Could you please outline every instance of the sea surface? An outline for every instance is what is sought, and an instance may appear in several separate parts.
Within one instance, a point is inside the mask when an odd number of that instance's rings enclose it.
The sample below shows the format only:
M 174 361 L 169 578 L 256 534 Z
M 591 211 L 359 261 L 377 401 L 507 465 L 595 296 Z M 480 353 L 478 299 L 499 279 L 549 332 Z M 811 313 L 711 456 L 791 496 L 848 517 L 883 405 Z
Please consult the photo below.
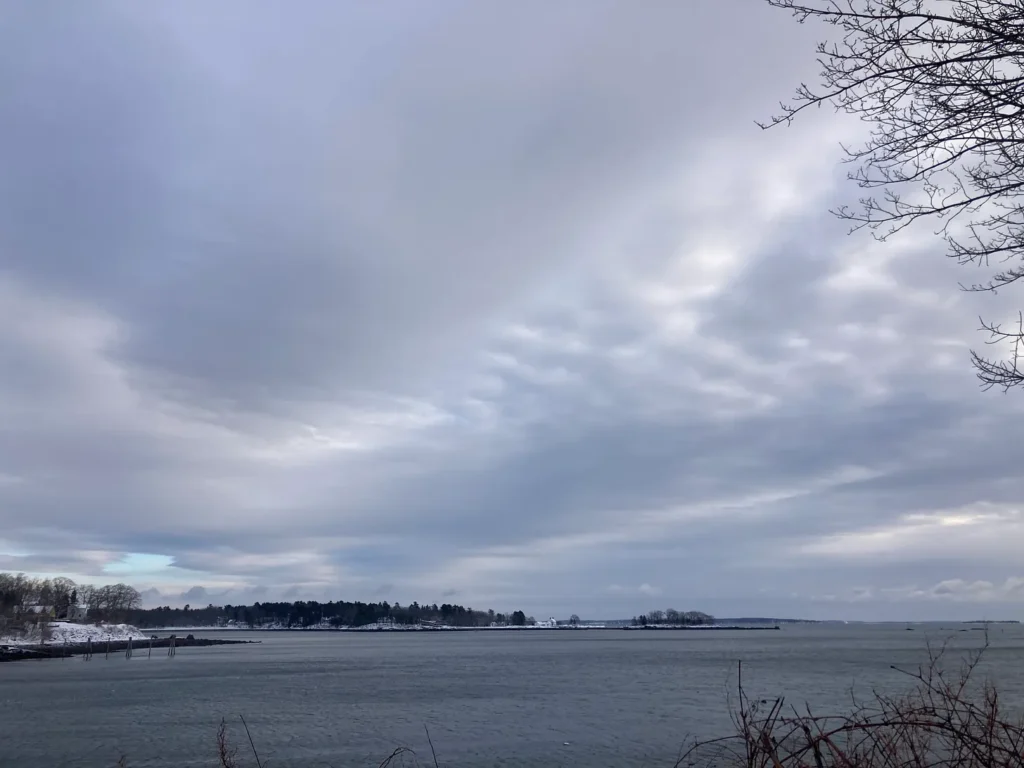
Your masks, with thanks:
M 119 655 L 0 664 L 0 765 L 4 768 L 113 767 L 123 755 L 131 768 L 214 766 L 217 725 L 225 718 L 244 765 L 255 765 L 239 718 L 244 716 L 264 768 L 377 766 L 398 746 L 414 749 L 422 764 L 433 764 L 424 727 L 429 731 L 440 764 L 450 766 L 672 766 L 685 742 L 730 733 L 729 697 L 735 694 L 738 661 L 743 660 L 743 683 L 749 694 L 809 704 L 818 712 L 848 710 L 851 690 L 904 691 L 912 682 L 892 665 L 913 669 L 928 658 L 927 643 L 950 642 L 947 652 L 954 660 L 982 643 L 985 633 L 948 625 L 903 625 L 784 625 L 780 631 L 644 632 L 615 630 L 425 633 L 233 632 L 224 637 L 261 640 L 258 645 L 179 649 L 173 660 L 164 651 L 138 652 L 130 661 Z M 989 631 L 990 647 L 978 672 L 996 681 L 1007 707 L 1024 709 L 1024 625 L 997 625 Z

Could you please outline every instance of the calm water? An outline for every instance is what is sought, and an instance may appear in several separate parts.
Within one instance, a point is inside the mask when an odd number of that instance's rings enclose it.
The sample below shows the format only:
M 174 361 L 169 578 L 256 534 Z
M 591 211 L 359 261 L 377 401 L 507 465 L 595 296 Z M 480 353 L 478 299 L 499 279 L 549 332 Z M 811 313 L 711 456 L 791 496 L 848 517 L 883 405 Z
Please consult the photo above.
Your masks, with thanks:
M 900 690 L 908 685 L 889 665 L 914 666 L 926 658 L 925 642 L 953 637 L 954 649 L 978 646 L 983 634 L 935 625 L 910 632 L 899 626 L 792 626 L 778 632 L 634 633 L 620 631 L 418 634 L 294 633 L 233 633 L 263 641 L 261 645 L 182 649 L 173 661 L 154 650 L 154 657 L 75 659 L 0 664 L 0 766 L 7 768 L 50 766 L 112 767 L 123 753 L 132 766 L 211 766 L 217 726 L 222 716 L 234 724 L 244 714 L 261 755 L 272 767 L 376 765 L 396 746 L 407 746 L 429 756 L 423 725 L 428 725 L 440 762 L 450 766 L 534 765 L 641 766 L 671 765 L 687 736 L 713 736 L 729 730 L 726 696 L 735 684 L 736 661 L 742 658 L 748 691 L 834 709 L 845 705 L 850 688 Z M 1024 705 L 1024 626 L 993 628 L 984 673 L 996 679 L 1008 704 Z M 236 724 L 231 736 L 244 739 Z

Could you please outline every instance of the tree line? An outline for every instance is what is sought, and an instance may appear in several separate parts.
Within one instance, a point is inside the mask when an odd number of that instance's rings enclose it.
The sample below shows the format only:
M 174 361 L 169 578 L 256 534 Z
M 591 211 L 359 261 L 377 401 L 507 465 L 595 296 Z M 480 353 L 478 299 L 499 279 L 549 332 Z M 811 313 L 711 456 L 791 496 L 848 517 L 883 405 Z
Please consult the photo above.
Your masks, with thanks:
M 78 584 L 66 577 L 40 579 L 27 577 L 23 574 L 0 573 L 0 637 L 9 635 L 38 634 L 42 640 L 46 638 L 50 621 L 66 619 L 117 622 L 129 622 L 141 609 L 142 595 L 131 586 L 121 583 L 96 587 L 88 584 Z
M 66 577 L 39 579 L 27 577 L 23 574 L 0 573 L 0 616 L 9 618 L 20 615 L 39 614 L 54 619 L 67 618 L 72 609 L 79 606 L 89 612 L 105 619 L 117 619 L 141 608 L 142 601 L 141 594 L 131 586 L 121 583 L 96 587 L 88 584 L 78 584 Z
M 407 605 L 385 601 L 374 603 L 355 601 L 300 601 L 291 602 L 257 602 L 251 605 L 209 605 L 197 609 L 187 605 L 182 608 L 162 607 L 135 611 L 131 622 L 140 628 L 233 625 L 255 628 L 263 627 L 306 628 L 318 626 L 333 627 L 356 627 L 385 622 L 408 626 L 433 624 L 460 627 L 484 627 L 493 624 L 523 626 L 535 621 L 519 610 L 506 614 L 488 610 L 484 611 L 449 603 L 439 605 L 414 602 Z
M 135 588 L 121 583 L 101 586 L 77 584 L 69 578 L 37 579 L 20 574 L 0 573 L 0 636 L 15 628 L 45 620 L 73 619 L 94 622 L 124 622 L 141 628 L 234 625 L 258 628 L 264 626 L 299 628 L 315 626 L 358 627 L 383 621 L 401 625 L 434 624 L 461 627 L 479 627 L 493 624 L 521 626 L 535 623 L 533 618 L 518 610 L 506 613 L 479 610 L 455 604 L 420 604 L 416 602 L 406 605 L 384 601 L 376 603 L 333 601 L 257 602 L 251 605 L 224 605 L 142 608 L 142 595 Z
M 492 610 L 479 610 L 450 603 L 436 604 L 342 601 L 257 602 L 251 605 L 220 605 L 143 608 L 141 595 L 135 588 L 122 583 L 100 586 L 77 584 L 69 578 L 36 579 L 20 574 L 0 573 L 0 637 L 11 629 L 45 620 L 73 619 L 94 622 L 128 623 L 140 628 L 205 626 L 222 626 L 304 628 L 317 626 L 332 627 L 358 627 L 384 622 L 407 626 L 436 624 L 457 627 L 483 627 L 492 625 L 527 626 L 535 624 L 535 619 L 518 610 L 503 613 Z M 675 625 L 692 626 L 714 624 L 714 618 L 705 612 L 668 610 L 652 610 L 632 619 L 635 626 Z M 580 625 L 579 617 L 573 614 L 569 625 Z

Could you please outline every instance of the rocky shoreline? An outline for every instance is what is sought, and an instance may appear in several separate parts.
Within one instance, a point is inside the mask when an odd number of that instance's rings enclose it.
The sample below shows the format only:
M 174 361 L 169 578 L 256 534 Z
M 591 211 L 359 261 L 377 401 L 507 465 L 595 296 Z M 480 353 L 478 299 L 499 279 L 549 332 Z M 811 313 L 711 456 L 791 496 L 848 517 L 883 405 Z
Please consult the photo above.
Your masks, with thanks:
M 172 645 L 176 649 L 192 647 L 203 647 L 225 645 L 254 644 L 260 641 L 227 639 L 195 638 L 192 634 L 183 638 L 171 636 L 153 639 L 100 641 L 91 643 L 48 643 L 44 644 L 0 646 L 0 662 L 6 662 L 39 659 L 58 659 L 86 655 L 90 653 L 94 656 L 105 656 L 111 653 L 125 653 L 131 647 L 134 655 L 144 655 L 149 653 L 150 649 L 169 649 Z

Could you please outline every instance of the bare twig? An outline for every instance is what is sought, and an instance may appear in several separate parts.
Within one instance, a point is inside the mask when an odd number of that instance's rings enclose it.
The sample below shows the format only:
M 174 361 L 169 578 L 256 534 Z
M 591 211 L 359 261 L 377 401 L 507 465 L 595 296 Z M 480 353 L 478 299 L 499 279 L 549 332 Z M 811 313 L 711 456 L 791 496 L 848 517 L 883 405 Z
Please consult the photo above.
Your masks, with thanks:
M 439 766 L 437 758 L 427 726 L 424 723 L 424 727 L 434 764 L 435 768 L 439 768 Z
M 252 738 L 249 730 L 243 716 L 240 714 L 239 716 L 247 735 L 258 768 L 263 768 Z
M 392 762 L 407 754 L 412 755 L 415 759 L 415 752 L 409 748 L 399 747 L 394 750 L 387 758 L 379 764 L 378 768 L 388 768 L 391 766 Z

